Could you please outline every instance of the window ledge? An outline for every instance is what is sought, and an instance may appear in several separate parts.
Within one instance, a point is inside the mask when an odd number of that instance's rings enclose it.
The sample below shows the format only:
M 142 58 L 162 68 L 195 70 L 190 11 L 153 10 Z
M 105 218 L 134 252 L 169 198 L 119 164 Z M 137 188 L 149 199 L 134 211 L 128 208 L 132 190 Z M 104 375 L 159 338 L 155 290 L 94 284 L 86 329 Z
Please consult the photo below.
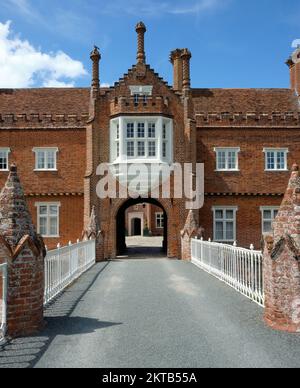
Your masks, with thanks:
M 215 172 L 224 173 L 234 173 L 242 171 L 240 169 L 234 170 L 217 170 L 216 168 Z
M 43 238 L 52 239 L 56 239 L 60 238 L 59 234 L 58 236 L 54 236 L 42 235 Z
M 9 172 L 11 170 L 7 169 L 0 169 L 0 172 Z
M 276 173 L 285 172 L 289 172 L 289 170 L 288 169 L 280 170 L 270 170 L 266 169 L 263 171 L 267 172 Z
M 58 169 L 34 169 L 34 172 L 58 172 Z

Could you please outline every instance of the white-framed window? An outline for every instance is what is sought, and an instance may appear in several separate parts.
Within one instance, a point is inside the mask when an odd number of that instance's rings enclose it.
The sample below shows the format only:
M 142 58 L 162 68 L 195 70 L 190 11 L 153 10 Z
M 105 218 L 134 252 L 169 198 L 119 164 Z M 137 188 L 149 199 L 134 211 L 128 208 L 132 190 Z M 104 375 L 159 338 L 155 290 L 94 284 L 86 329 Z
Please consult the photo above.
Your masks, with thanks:
M 265 153 L 265 170 L 268 171 L 287 171 L 288 167 L 287 158 L 288 152 L 289 152 L 287 148 L 266 148 L 262 151 Z
M 58 148 L 34 148 L 33 151 L 35 154 L 35 170 L 38 171 L 57 171 L 57 158 Z
M 214 241 L 221 242 L 232 242 L 236 241 L 236 214 L 239 208 L 235 207 L 213 207 L 214 219 Z
M 159 229 L 163 229 L 164 227 L 164 213 L 157 213 L 155 214 L 156 218 L 156 228 Z
M 272 231 L 272 226 L 275 219 L 277 215 L 279 210 L 279 205 L 278 207 L 270 206 L 265 206 L 260 208 L 262 215 L 262 233 L 267 233 Z
M 37 227 L 38 233 L 44 237 L 49 238 L 59 238 L 59 214 L 61 203 L 50 203 L 46 202 L 44 203 L 36 203 L 37 211 Z
M 8 148 L 0 148 L 0 171 L 8 171 L 9 169 L 9 157 L 10 149 Z
M 173 120 L 162 116 L 146 117 L 133 117 L 122 116 L 111 120 L 110 127 L 110 162 L 114 164 L 125 163 L 173 163 Z
M 238 155 L 240 151 L 240 148 L 215 148 L 216 156 L 216 170 L 219 171 L 239 171 Z

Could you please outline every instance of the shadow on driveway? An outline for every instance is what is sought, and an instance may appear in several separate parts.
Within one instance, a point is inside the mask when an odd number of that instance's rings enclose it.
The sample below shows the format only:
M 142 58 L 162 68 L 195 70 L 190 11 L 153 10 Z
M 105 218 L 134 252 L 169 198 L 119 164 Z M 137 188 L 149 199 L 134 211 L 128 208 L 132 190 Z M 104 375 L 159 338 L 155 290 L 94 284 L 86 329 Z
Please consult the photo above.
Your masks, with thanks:
M 86 294 L 110 263 L 102 263 L 95 266 L 85 274 L 46 308 L 45 313 L 46 328 L 37 336 L 16 339 L 9 342 L 0 348 L 0 368 L 33 368 L 47 350 L 50 345 L 56 336 L 60 335 L 69 336 L 67 335 L 88 334 L 111 326 L 120 325 L 122 323 L 107 322 L 103 322 L 96 319 L 71 316 L 79 302 L 83 299 Z

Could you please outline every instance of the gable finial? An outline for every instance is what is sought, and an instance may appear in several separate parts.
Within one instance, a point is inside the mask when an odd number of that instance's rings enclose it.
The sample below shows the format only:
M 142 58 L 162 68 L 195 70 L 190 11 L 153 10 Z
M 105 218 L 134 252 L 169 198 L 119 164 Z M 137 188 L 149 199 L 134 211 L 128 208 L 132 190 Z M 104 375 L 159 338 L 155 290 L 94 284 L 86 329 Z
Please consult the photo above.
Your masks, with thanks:
M 144 43 L 144 36 L 147 30 L 145 25 L 143 22 L 139 22 L 136 27 L 136 31 L 138 36 L 138 40 L 137 57 L 137 62 L 140 63 L 144 64 L 146 63 L 146 59 Z

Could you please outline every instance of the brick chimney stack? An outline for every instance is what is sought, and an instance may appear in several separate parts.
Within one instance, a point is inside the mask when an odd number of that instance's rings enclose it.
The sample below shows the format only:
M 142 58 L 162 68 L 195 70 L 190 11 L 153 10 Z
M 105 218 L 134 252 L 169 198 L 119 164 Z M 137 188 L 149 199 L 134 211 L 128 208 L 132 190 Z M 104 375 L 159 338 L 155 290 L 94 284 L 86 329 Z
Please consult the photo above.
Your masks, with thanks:
M 291 85 L 291 89 L 295 91 L 298 96 L 300 95 L 300 48 L 299 46 L 288 60 L 287 62 L 286 62 L 290 69 Z
M 173 88 L 175 91 L 182 92 L 183 86 L 183 61 L 181 56 L 183 51 L 182 49 L 177 49 L 173 51 L 172 51 L 170 55 L 170 62 L 172 63 L 173 67 Z
M 99 65 L 101 59 L 101 55 L 99 51 L 98 47 L 95 46 L 93 50 L 90 55 L 93 65 L 92 70 L 92 86 L 91 84 L 92 92 L 93 96 L 95 96 L 99 93 L 100 85 Z
M 190 61 L 192 57 L 192 56 L 191 52 L 187 49 L 183 49 L 182 52 L 181 59 L 182 57 L 183 67 L 183 90 L 185 91 L 189 91 L 191 87 L 190 72 Z
M 144 45 L 145 44 L 144 37 L 147 30 L 145 25 L 143 22 L 139 22 L 136 27 L 136 31 L 138 36 L 138 40 L 137 57 L 137 63 L 145 64 L 146 62 L 145 48 Z

